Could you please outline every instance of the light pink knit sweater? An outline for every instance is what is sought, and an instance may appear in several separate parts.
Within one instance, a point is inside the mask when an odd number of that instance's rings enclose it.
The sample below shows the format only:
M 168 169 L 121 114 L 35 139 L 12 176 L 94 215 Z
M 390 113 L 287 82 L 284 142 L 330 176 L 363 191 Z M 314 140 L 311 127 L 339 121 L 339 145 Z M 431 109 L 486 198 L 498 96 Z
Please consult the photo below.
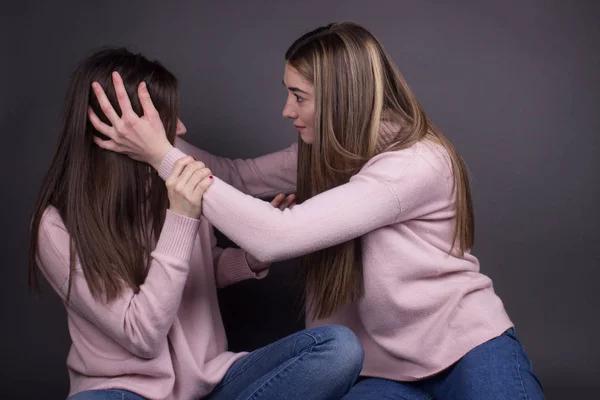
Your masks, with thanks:
M 207 164 L 217 178 L 204 195 L 203 214 L 212 224 L 247 251 L 263 261 L 276 261 L 296 257 L 358 237 L 362 239 L 365 294 L 358 302 L 349 304 L 326 320 L 307 320 L 307 327 L 335 323 L 350 327 L 359 338 L 365 350 L 365 360 L 362 374 L 402 381 L 418 380 L 447 368 L 476 346 L 497 336 L 513 325 L 489 278 L 481 273 L 478 259 L 468 252 L 461 258 L 448 254 L 452 241 L 455 217 L 455 193 L 449 157 L 442 147 L 428 141 L 422 141 L 405 150 L 381 153 L 373 158 L 346 184 L 322 193 L 293 208 L 282 211 L 252 196 L 267 196 L 295 190 L 297 153 L 296 144 L 280 152 L 249 160 L 231 160 L 215 157 L 180 140 L 176 147 L 165 157 L 159 171 L 163 178 L 167 177 L 175 161 L 186 153 Z M 380 140 L 389 140 L 389 133 L 383 131 Z

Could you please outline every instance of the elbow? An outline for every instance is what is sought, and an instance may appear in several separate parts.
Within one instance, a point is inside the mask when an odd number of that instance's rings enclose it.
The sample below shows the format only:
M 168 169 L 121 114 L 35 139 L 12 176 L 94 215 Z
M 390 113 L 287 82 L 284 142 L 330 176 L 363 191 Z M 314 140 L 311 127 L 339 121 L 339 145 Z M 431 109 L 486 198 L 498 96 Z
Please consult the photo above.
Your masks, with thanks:
M 282 261 L 287 259 L 292 258 L 288 253 L 280 249 L 274 247 L 272 248 L 264 248 L 255 255 L 255 258 L 262 264 L 271 264 L 275 262 Z
M 123 343 L 124 347 L 128 349 L 134 355 L 143 359 L 148 359 L 148 360 L 156 358 L 166 349 L 168 349 L 167 333 L 162 329 L 151 330 L 143 329 L 135 329 L 125 333 L 124 337 L 125 343 Z
M 132 353 L 141 358 L 149 360 L 154 359 L 161 355 L 167 343 L 166 337 L 162 340 L 155 339 L 144 341 L 134 346 L 134 348 L 130 350 Z

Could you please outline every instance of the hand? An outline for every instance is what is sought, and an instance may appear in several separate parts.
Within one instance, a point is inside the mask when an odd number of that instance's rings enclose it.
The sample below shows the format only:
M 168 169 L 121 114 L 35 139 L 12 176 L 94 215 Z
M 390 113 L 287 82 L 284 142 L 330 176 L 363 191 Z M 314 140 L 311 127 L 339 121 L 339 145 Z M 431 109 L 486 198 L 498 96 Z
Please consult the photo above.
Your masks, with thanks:
M 280 193 L 271 201 L 271 205 L 276 208 L 278 208 L 283 211 L 286 207 L 291 209 L 295 204 L 295 194 L 291 194 L 286 197 L 284 193 Z
M 95 144 L 104 149 L 127 155 L 135 160 L 146 162 L 158 169 L 164 157 L 173 147 L 168 140 L 163 124 L 158 112 L 153 104 L 146 86 L 145 82 L 141 82 L 138 87 L 138 94 L 144 115 L 140 118 L 133 110 L 121 77 L 117 72 L 113 72 L 112 77 L 118 102 L 122 112 L 122 117 L 118 116 L 99 83 L 94 82 L 92 86 L 101 108 L 103 112 L 113 126 L 110 126 L 101 121 L 91 108 L 88 108 L 88 116 L 95 129 L 109 138 L 109 141 L 94 137 Z
M 173 212 L 191 218 L 199 219 L 201 213 L 202 197 L 204 193 L 213 181 L 211 171 L 201 162 L 194 161 L 193 157 L 184 157 L 176 162 L 170 175 L 166 182 L 170 204 L 169 209 Z

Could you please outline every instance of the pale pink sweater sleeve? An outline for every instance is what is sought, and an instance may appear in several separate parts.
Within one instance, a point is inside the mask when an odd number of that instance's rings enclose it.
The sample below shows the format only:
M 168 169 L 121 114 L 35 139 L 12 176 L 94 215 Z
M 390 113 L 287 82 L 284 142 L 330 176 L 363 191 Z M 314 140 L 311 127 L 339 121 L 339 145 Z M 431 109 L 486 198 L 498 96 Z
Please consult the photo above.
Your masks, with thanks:
M 419 167 L 415 160 L 415 151 L 407 150 L 403 152 L 385 153 L 373 158 L 361 171 L 350 179 L 348 183 L 322 193 L 292 208 L 282 211 L 259 199 L 243 194 L 217 177 L 205 193 L 203 199 L 203 214 L 213 225 L 241 247 L 263 262 L 273 262 L 296 257 L 329 247 L 363 235 L 376 229 L 416 215 L 422 205 L 428 204 L 434 193 L 437 182 L 430 183 L 427 176 L 432 176 L 429 169 Z M 168 177 L 173 162 L 182 155 L 174 148 L 160 167 L 159 174 L 164 178 Z
M 211 234 L 211 241 L 213 257 L 215 277 L 215 281 L 218 288 L 223 288 L 241 281 L 249 279 L 263 279 L 268 273 L 269 264 L 261 263 L 248 257 L 247 252 L 242 249 L 236 248 L 221 248 L 216 245 L 216 238 L 213 231 Z
M 187 218 L 168 211 L 165 222 L 156 247 L 151 254 L 151 264 L 145 282 L 140 286 L 138 294 L 128 288 L 124 289 L 119 298 L 107 304 L 104 299 L 98 300 L 92 296 L 80 265 L 77 265 L 73 278 L 69 302 L 67 306 L 94 325 L 106 335 L 126 349 L 137 356 L 148 359 L 156 357 L 167 344 L 167 334 L 173 322 L 178 310 L 189 269 L 189 263 L 195 237 L 199 227 L 199 220 Z M 42 220 L 39 233 L 38 261 L 44 275 L 51 285 L 64 301 L 67 295 L 69 276 L 69 249 L 70 237 L 56 209 L 49 209 Z
M 273 207 L 269 203 L 241 193 L 217 178 L 204 195 L 203 206 L 203 213 L 206 218 L 233 241 L 263 262 L 274 262 L 292 258 L 332 246 L 360 236 L 380 227 L 394 223 L 398 216 L 400 208 L 397 198 L 388 183 L 368 176 L 356 176 L 348 183 L 314 197 L 304 203 L 283 211 Z
M 283 150 L 252 159 L 230 159 L 216 156 L 194 146 L 178 137 L 175 146 L 182 152 L 206 164 L 216 176 L 244 193 L 259 197 L 271 197 L 280 193 L 291 193 L 296 191 L 297 151 L 298 144 L 295 143 Z

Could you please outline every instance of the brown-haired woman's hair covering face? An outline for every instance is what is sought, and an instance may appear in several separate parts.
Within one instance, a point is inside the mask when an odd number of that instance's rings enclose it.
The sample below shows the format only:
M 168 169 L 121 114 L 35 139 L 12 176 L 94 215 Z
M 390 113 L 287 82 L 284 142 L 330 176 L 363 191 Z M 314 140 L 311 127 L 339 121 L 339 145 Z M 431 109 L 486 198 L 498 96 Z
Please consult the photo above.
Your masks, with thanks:
M 73 73 L 66 95 L 62 126 L 56 151 L 42 185 L 31 220 L 29 259 L 29 285 L 36 292 L 39 288 L 36 256 L 40 223 L 45 210 L 50 206 L 57 208 L 71 238 L 70 277 L 74 275 L 78 262 L 94 297 L 110 302 L 117 297 L 125 286 L 137 291 L 146 278 L 149 262 L 149 252 L 153 249 L 162 227 L 168 204 L 166 185 L 151 167 L 123 155 L 101 149 L 93 141 L 93 135 L 103 137 L 89 122 L 87 114 L 89 106 L 107 123 L 91 87 L 92 82 L 98 82 L 104 88 L 108 98 L 120 115 L 120 110 L 110 75 L 116 70 L 121 75 L 135 112 L 142 116 L 142 110 L 137 94 L 138 83 L 146 81 L 149 92 L 165 126 L 169 140 L 174 142 L 179 110 L 179 98 L 176 78 L 158 62 L 149 60 L 139 54 L 134 54 L 123 48 L 111 48 L 98 51 L 82 61 Z M 69 281 L 68 302 L 71 287 Z

